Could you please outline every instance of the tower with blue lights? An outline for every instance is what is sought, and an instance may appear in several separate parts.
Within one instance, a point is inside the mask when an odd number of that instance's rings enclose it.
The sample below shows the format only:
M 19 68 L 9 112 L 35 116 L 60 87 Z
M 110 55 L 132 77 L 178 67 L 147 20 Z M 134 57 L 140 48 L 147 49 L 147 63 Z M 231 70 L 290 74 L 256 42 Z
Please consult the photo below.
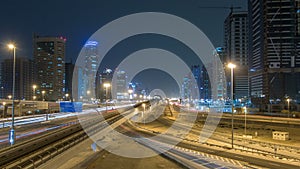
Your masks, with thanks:
M 80 78 L 78 78 L 78 95 L 81 100 L 85 100 L 88 101 L 92 99 L 95 99 L 92 94 L 96 92 L 96 81 L 95 83 L 97 73 L 98 53 L 97 47 L 99 42 L 95 41 L 87 41 L 82 50 L 84 56 L 84 60 L 83 67 L 79 69 L 80 73 L 79 71 Z

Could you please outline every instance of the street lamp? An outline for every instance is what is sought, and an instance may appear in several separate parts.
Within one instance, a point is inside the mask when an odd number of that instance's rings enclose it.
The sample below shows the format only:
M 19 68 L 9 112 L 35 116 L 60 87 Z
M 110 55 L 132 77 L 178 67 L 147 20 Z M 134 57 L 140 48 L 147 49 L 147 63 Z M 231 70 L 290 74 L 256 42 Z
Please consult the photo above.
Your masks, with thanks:
M 132 97 L 133 90 L 131 89 L 128 90 L 129 96 L 129 101 Z
M 4 102 L 2 103 L 3 107 L 3 119 L 4 117 L 4 113 L 6 102 Z
M 188 107 L 188 114 L 190 110 L 190 104 L 188 102 L 186 106 Z
M 110 83 L 104 83 L 103 85 L 105 89 L 106 94 L 105 95 L 106 109 L 106 114 L 107 112 L 107 102 L 108 88 L 111 86 Z
M 231 124 L 232 122 L 231 127 L 232 128 L 231 131 L 232 129 L 231 133 L 232 137 L 231 135 L 231 145 L 233 149 L 233 136 L 234 138 L 233 133 L 233 117 L 234 109 L 233 102 L 234 104 L 233 99 L 234 101 L 233 95 L 234 85 L 233 83 L 234 79 L 233 75 L 234 77 L 234 68 L 236 68 L 236 65 L 232 63 L 229 63 L 228 66 L 231 70 L 231 85 L 230 83 L 231 87 L 231 108 L 232 112 L 231 119 Z
M 12 99 L 12 95 L 8 95 L 8 99 Z
M 33 87 L 33 100 L 35 100 L 36 96 L 35 95 L 35 91 L 37 87 L 36 85 L 31 86 Z
M 1 90 L 1 98 L 5 98 L 4 95 L 4 87 L 2 85 Z
M 87 100 L 89 100 L 89 96 L 90 97 L 89 95 L 91 94 L 91 91 L 89 90 L 87 90 L 86 93 Z
M 6 106 L 6 102 L 3 102 L 3 118 L 2 116 L 3 120 L 3 129 L 4 127 L 4 119 L 6 107 L 4 106 Z
M 289 119 L 290 109 L 290 101 L 292 100 L 288 98 L 287 100 L 288 106 L 288 117 Z
M 67 93 L 65 94 L 66 100 L 67 102 L 68 100 L 69 94 Z
M 15 141 L 15 137 L 14 122 L 14 107 L 15 91 L 15 75 L 16 59 L 16 48 L 14 44 L 8 44 L 8 48 L 12 50 L 13 50 L 13 84 L 12 88 L 13 86 L 12 93 L 12 120 L 11 129 L 9 133 L 9 140 L 11 144 L 12 145 L 13 145 Z
M 143 115 L 142 113 L 143 120 L 144 126 L 145 124 L 145 120 L 144 116 L 145 112 L 145 108 L 146 104 L 144 103 L 142 104 L 143 108 Z
M 45 100 L 45 95 L 46 91 L 42 91 L 42 96 L 44 102 Z
M 244 109 L 245 117 L 245 137 L 246 135 L 246 117 L 247 111 L 247 107 L 245 105 Z

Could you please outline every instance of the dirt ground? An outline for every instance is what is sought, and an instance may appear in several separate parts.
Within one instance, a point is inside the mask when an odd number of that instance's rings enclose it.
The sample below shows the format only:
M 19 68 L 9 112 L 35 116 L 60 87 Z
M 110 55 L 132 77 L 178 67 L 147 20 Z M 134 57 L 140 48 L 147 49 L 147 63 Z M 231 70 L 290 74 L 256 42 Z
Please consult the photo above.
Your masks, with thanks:
M 157 156 L 148 158 L 137 159 L 121 157 L 110 153 L 106 151 L 102 151 L 99 155 L 97 159 L 96 159 L 87 166 L 87 169 L 106 169 L 110 168 L 117 169 L 166 169 L 164 168 L 173 169 L 180 169 L 184 167 L 180 165 L 166 159 L 161 156 Z

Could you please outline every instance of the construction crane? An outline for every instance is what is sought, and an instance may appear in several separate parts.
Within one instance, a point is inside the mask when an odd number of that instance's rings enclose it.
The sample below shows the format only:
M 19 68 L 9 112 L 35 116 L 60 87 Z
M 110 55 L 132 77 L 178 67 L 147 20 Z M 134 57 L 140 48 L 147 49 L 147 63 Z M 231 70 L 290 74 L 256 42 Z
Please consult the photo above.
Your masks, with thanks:
M 198 6 L 198 8 L 205 9 L 230 9 L 231 14 L 232 13 L 234 9 L 241 9 L 241 7 L 227 6 L 215 6 L 217 7 L 209 6 Z

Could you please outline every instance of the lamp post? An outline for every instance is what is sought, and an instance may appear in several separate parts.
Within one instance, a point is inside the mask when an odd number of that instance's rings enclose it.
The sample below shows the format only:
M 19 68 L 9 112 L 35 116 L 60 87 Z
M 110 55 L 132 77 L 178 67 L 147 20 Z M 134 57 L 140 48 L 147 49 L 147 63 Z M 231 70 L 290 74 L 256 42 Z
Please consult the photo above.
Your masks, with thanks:
M 4 102 L 2 103 L 3 107 L 3 117 L 4 119 L 5 110 L 6 102 Z
M 67 92 L 65 95 L 66 101 L 68 101 L 69 94 Z
M 139 100 L 141 103 L 143 96 L 143 95 L 139 95 Z
M 86 92 L 86 100 L 89 101 L 90 97 L 89 99 L 91 92 L 92 91 L 88 90 Z
M 290 109 L 290 101 L 291 101 L 288 97 L 287 101 L 288 105 L 288 117 L 289 119 Z
M 45 93 L 47 92 L 43 91 L 42 92 L 42 98 L 44 102 L 45 100 Z
M 3 118 L 2 116 L 3 120 L 3 129 L 4 127 L 4 118 L 6 109 L 5 105 L 6 107 L 6 102 L 3 102 Z
M 106 111 L 106 114 L 108 110 L 107 109 L 107 101 L 108 89 L 111 85 L 108 83 L 104 83 L 103 85 L 105 89 L 106 94 L 105 95 Z
M 135 99 L 137 98 L 137 94 L 132 95 L 134 96 L 134 100 Z
M 236 65 L 235 65 L 231 63 L 229 63 L 228 66 L 231 70 L 231 85 L 230 83 L 231 87 L 231 108 L 232 112 L 231 119 L 231 145 L 233 149 L 234 130 L 233 132 L 233 119 L 234 107 L 233 105 L 234 101 L 233 103 L 234 97 L 233 99 L 234 95 L 233 97 L 234 84 L 233 83 L 234 79 L 233 75 L 234 77 L 234 68 L 236 68 Z
M 145 103 L 142 104 L 143 108 L 143 115 L 142 113 L 143 121 L 144 125 L 145 125 L 145 121 L 144 117 L 145 111 L 145 105 L 146 107 Z
M 188 114 L 190 109 L 190 104 L 188 102 L 186 106 L 188 107 Z
M 1 90 L 1 98 L 5 98 L 4 95 L 4 87 L 2 85 Z
M 130 89 L 128 90 L 129 96 L 129 100 L 131 100 L 133 91 L 134 90 Z
M 246 119 L 247 111 L 247 107 L 245 105 L 244 109 L 245 117 L 245 137 L 246 135 Z
M 31 86 L 33 87 L 33 100 L 35 100 L 36 96 L 35 95 L 35 91 L 37 87 L 36 85 Z
M 8 48 L 12 50 L 13 50 L 13 78 L 12 95 L 12 120 L 11 129 L 9 133 L 9 140 L 11 145 L 13 145 L 15 142 L 15 138 L 14 121 L 14 107 L 15 91 L 15 74 L 16 58 L 16 49 L 15 45 L 11 44 L 8 44 Z

